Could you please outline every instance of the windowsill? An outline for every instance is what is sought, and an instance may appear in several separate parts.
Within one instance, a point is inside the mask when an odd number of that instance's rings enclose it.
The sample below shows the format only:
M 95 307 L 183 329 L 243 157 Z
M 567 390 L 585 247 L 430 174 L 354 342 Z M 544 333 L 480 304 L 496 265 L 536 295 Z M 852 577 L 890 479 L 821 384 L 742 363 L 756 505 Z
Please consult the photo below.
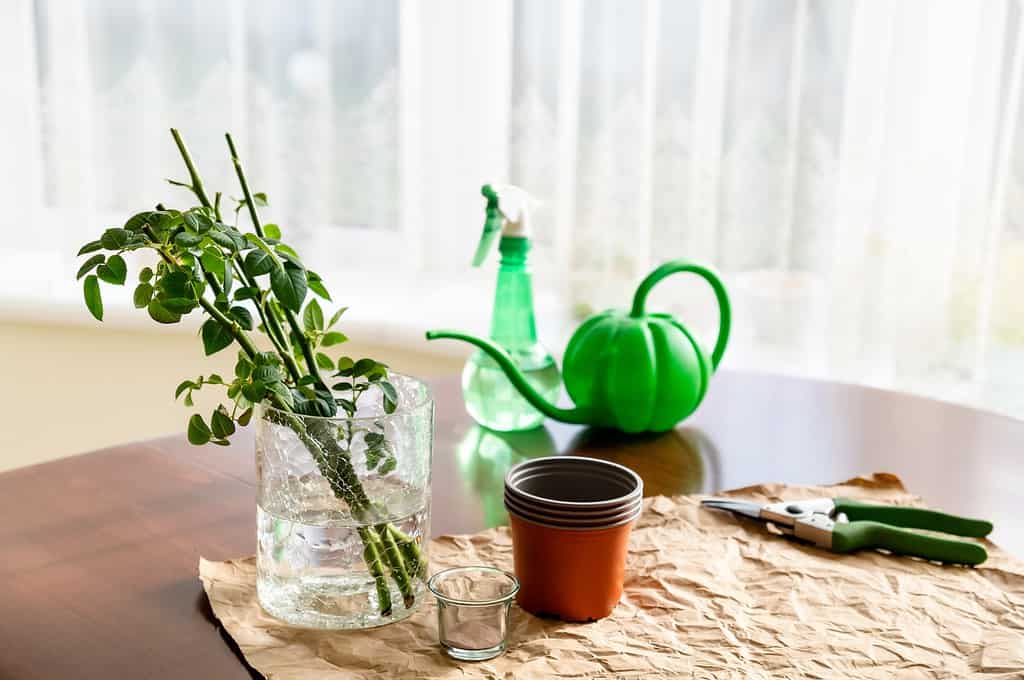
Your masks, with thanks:
M 350 307 L 338 325 L 344 333 L 357 342 L 405 348 L 439 356 L 460 356 L 466 353 L 466 345 L 455 342 L 426 342 L 424 332 L 433 328 L 459 329 L 487 337 L 493 302 L 493 271 L 475 270 L 462 281 L 452 281 L 450 277 L 426 274 L 404 277 L 392 277 L 388 282 L 370 281 L 367 275 L 322 272 L 335 301 L 320 300 L 327 317 L 342 305 Z M 0 276 L 0 322 L 28 322 L 58 325 L 94 325 L 98 323 L 85 308 L 80 281 L 74 281 L 69 273 L 67 280 L 44 280 L 32 271 L 54 271 L 53 262 L 48 259 L 49 269 L 32 267 L 45 263 L 23 261 L 16 276 Z M 120 287 L 102 285 L 105 325 L 112 328 L 196 334 L 203 319 L 195 312 L 178 323 L 162 327 L 150 319 L 145 310 L 135 309 L 131 300 L 133 283 Z M 538 295 L 535 302 L 539 326 L 552 351 L 560 351 L 573 329 L 567 308 L 552 295 Z M 129 264 L 129 280 L 138 269 Z

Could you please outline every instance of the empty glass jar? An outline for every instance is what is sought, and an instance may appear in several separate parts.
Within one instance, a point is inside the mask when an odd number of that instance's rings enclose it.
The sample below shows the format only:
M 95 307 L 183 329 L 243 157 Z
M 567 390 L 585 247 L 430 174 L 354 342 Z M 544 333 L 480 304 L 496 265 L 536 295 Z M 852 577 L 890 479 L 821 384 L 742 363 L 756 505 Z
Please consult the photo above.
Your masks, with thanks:
M 520 585 L 515 576 L 499 569 L 485 566 L 469 566 L 443 570 L 431 577 L 427 585 L 438 600 L 438 631 L 440 644 L 452 658 L 465 661 L 481 661 L 496 657 L 506 650 L 509 639 L 511 606 Z

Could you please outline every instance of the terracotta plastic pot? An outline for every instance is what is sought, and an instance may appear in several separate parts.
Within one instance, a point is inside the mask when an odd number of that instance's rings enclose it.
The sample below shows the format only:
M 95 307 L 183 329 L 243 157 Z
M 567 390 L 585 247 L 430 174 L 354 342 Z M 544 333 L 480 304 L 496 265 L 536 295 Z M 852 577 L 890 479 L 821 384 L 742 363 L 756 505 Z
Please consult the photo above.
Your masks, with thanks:
M 629 469 L 607 461 L 577 457 L 553 457 L 529 460 L 516 466 L 506 476 L 505 501 L 512 531 L 515 572 L 521 584 L 517 599 L 522 609 L 538 615 L 550 615 L 569 621 L 589 621 L 607 616 L 614 608 L 622 593 L 629 534 L 642 508 L 642 480 Z
M 604 529 L 575 530 L 539 525 L 510 512 L 510 524 L 513 541 L 514 571 L 521 584 L 516 600 L 524 610 L 539 616 L 553 616 L 563 620 L 580 622 L 600 619 L 610 614 L 622 595 L 628 540 L 634 521 Z

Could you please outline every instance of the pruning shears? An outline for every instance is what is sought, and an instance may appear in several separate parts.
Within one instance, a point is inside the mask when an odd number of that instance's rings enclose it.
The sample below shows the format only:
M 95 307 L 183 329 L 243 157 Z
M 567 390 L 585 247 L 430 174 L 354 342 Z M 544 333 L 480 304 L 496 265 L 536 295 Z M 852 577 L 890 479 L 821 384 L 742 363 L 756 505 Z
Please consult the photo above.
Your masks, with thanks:
M 764 505 L 737 499 L 713 498 L 700 501 L 703 506 L 754 518 L 773 525 L 786 535 L 838 553 L 847 553 L 859 550 L 880 548 L 899 554 L 915 556 L 940 562 L 973 565 L 981 564 L 988 558 L 985 548 L 977 543 L 940 537 L 910 530 L 919 529 L 965 537 L 982 538 L 989 534 L 994 526 L 988 521 L 966 518 L 921 508 L 867 503 L 848 498 L 838 497 L 775 503 Z

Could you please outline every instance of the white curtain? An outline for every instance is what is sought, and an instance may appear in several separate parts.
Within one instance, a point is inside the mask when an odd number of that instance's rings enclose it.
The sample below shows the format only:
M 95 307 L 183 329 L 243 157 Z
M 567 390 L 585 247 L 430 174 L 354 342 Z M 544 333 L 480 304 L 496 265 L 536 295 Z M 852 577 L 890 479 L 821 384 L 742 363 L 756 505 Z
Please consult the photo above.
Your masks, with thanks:
M 735 303 L 734 339 L 725 359 L 728 366 L 818 376 L 904 389 L 1024 416 L 1024 141 L 1020 105 L 1024 19 L 1020 1 L 653 0 L 467 1 L 329 0 L 258 1 L 8 0 L 0 7 L 0 206 L 0 301 L 9 309 L 45 306 L 81 315 L 73 276 L 75 247 L 133 210 L 186 199 L 161 180 L 183 176 L 165 128 L 175 125 L 187 136 L 208 185 L 237 196 L 220 134 L 232 130 L 256 187 L 270 194 L 270 215 L 367 325 L 413 339 L 423 327 L 450 325 L 486 330 L 492 272 L 467 268 L 481 222 L 480 183 L 505 177 L 541 197 L 535 258 L 542 333 L 556 346 L 582 313 L 625 304 L 641 275 L 664 259 L 687 258 L 713 263 L 724 273 Z M 709 338 L 716 321 L 710 294 L 681 276 L 662 285 L 652 299 Z

